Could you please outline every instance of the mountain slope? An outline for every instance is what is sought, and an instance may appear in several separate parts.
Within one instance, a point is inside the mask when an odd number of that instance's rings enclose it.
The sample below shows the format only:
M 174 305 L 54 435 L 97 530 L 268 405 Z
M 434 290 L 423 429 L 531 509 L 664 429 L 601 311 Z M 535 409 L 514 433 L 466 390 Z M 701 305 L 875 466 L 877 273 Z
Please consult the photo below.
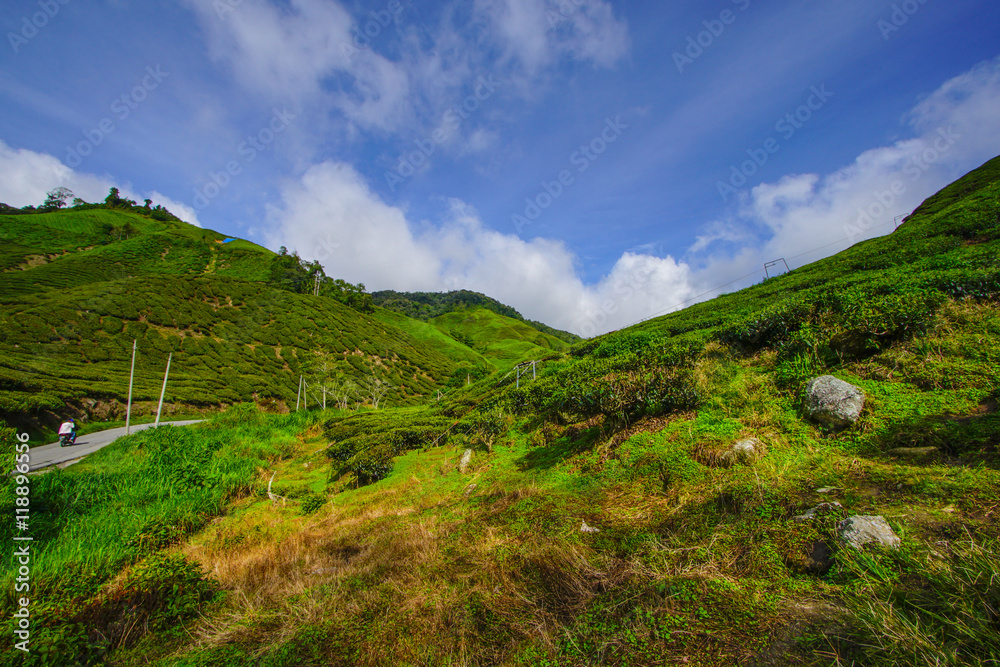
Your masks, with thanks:
M 65 411 L 84 417 L 117 418 L 123 415 L 133 340 L 139 341 L 134 392 L 139 414 L 153 409 L 168 355 L 174 353 L 167 399 L 173 412 L 251 400 L 276 401 L 290 407 L 297 399 L 299 375 L 305 375 L 313 387 L 306 400 L 314 406 L 323 400 L 321 386 L 340 377 L 362 388 L 372 377 L 391 386 L 385 400 L 393 404 L 424 401 L 461 369 L 486 364 L 480 355 L 436 334 L 428 337 L 425 324 L 383 314 L 360 313 L 331 298 L 292 293 L 268 283 L 275 254 L 254 244 L 177 222 L 152 220 L 126 211 L 93 209 L 0 217 L 0 415 L 9 419 L 54 420 Z
M 430 323 L 441 331 L 487 358 L 503 371 L 508 370 L 521 361 L 551 356 L 553 352 L 563 352 L 569 349 L 570 345 L 555 337 L 542 332 L 522 321 L 504 316 L 485 308 L 473 308 L 449 312 L 431 319 Z
M 410 292 L 403 293 L 389 290 L 372 293 L 375 303 L 383 307 L 406 315 L 412 318 L 428 321 L 447 313 L 479 308 L 484 308 L 502 316 L 523 322 L 535 329 L 570 344 L 578 342 L 583 339 L 569 332 L 558 330 L 536 321 L 526 320 L 517 310 L 481 293 L 465 290 L 460 290 L 444 293 Z

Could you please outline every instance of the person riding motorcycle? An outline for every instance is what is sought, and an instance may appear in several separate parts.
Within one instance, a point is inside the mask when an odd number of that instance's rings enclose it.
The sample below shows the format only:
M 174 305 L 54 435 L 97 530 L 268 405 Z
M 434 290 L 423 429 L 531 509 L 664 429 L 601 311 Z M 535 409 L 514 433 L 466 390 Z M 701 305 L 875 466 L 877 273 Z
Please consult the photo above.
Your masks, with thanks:
M 70 419 L 62 423 L 59 429 L 59 442 L 61 446 L 65 446 L 67 444 L 74 444 L 77 436 L 77 428 L 74 419 L 70 418 Z

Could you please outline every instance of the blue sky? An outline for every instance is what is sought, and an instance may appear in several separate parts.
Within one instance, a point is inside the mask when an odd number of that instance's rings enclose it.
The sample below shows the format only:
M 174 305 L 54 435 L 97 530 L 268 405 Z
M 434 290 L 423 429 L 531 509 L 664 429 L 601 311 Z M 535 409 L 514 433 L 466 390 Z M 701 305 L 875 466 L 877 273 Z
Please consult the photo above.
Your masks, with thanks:
M 991 0 L 821 3 L 747 0 L 636 2 L 593 0 L 470 0 L 465 2 L 290 0 L 184 0 L 177 2 L 118 0 L 12 0 L 0 12 L 5 41 L 0 47 L 0 200 L 14 205 L 39 204 L 48 190 L 63 184 L 87 200 L 101 199 L 113 183 L 136 197 L 150 197 L 195 224 L 320 259 L 330 274 L 382 290 L 476 289 L 515 306 L 526 316 L 588 335 L 631 324 L 741 277 L 730 289 L 760 280 L 763 262 L 786 256 L 793 268 L 891 229 L 893 216 L 911 212 L 924 197 L 1000 152 L 1000 5 Z

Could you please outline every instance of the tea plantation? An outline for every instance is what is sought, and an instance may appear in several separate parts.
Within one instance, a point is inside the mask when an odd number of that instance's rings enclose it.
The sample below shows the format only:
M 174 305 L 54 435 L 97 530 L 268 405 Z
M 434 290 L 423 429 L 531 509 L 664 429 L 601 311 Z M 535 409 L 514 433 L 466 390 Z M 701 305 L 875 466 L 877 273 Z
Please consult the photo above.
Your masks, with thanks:
M 416 320 L 388 310 L 366 315 L 297 295 L 263 290 L 256 297 L 239 261 L 222 262 L 245 277 L 200 272 L 150 275 L 87 282 L 92 267 L 72 265 L 78 284 L 20 293 L 6 271 L 4 342 L 7 400 L 34 401 L 22 368 L 82 392 L 105 381 L 96 369 L 122 370 L 134 330 L 150 351 L 157 335 L 212 361 L 178 376 L 193 396 L 245 384 L 251 392 L 267 386 L 252 364 L 293 375 L 318 339 L 370 372 L 379 359 L 403 396 L 387 409 L 328 409 L 276 416 L 247 403 L 195 427 L 146 431 L 121 440 L 75 466 L 31 479 L 35 548 L 33 652 L 21 664 L 208 666 L 377 665 L 876 665 L 991 665 L 1000 662 L 1000 245 L 1000 157 L 928 199 L 897 231 L 757 285 L 563 350 L 547 338 L 520 349 L 540 362 L 532 380 L 507 370 L 520 352 L 489 337 L 510 323 L 473 308 Z M 811 379 L 828 375 L 851 384 L 866 398 L 857 421 L 836 430 L 810 417 L 805 391 Z M 846 539 L 844 519 L 877 516 L 898 543 L 855 547 Z M 106 341 L 115 358 L 82 362 L 63 351 L 85 349 L 94 338 Z M 52 227 L 71 257 L 100 249 L 74 249 L 81 232 Z M 278 311 L 298 313 L 295 327 L 257 305 L 272 298 Z M 10 485 L 0 492 L 0 511 L 13 515 L 17 499 Z M 183 242 L 225 256 L 193 229 Z M 4 609 L 13 609 L 13 571 L 2 582 Z M 7 265 L 30 273 L 49 264 L 25 268 L 27 250 Z M 296 384 L 285 381 L 273 394 L 289 402 Z M 754 455 L 734 457 L 734 444 L 750 441 Z M 226 382 L 209 372 L 215 365 L 234 369 Z M 72 327 L 45 317 L 56 306 Z M 75 336 L 81 321 L 95 334 Z M 184 293 L 184 307 L 164 294 Z

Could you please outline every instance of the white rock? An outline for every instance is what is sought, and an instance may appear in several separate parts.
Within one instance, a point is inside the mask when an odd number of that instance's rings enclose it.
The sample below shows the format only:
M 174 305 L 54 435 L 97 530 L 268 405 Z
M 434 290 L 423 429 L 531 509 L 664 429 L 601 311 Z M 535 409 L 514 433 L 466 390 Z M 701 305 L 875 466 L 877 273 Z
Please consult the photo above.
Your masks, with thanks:
M 761 441 L 755 438 L 746 438 L 735 443 L 730 450 L 724 453 L 722 457 L 722 463 L 727 466 L 731 466 L 739 464 L 750 464 L 759 459 L 764 455 L 766 448 Z
M 468 467 L 471 461 L 473 453 L 473 449 L 467 449 L 463 454 L 459 464 L 459 472 L 463 474 L 467 472 Z
M 859 515 L 845 519 L 838 525 L 839 536 L 844 542 L 852 546 L 860 548 L 868 544 L 874 544 L 894 549 L 898 549 L 901 543 L 900 539 L 894 532 L 882 516 Z
M 864 407 L 865 397 L 861 389 L 832 376 L 828 375 L 812 379 L 806 386 L 806 414 L 815 421 L 837 428 L 843 428 L 857 421 Z
M 580 532 L 589 533 L 595 533 L 600 532 L 598 528 L 592 527 L 587 524 L 585 520 L 581 524 Z

